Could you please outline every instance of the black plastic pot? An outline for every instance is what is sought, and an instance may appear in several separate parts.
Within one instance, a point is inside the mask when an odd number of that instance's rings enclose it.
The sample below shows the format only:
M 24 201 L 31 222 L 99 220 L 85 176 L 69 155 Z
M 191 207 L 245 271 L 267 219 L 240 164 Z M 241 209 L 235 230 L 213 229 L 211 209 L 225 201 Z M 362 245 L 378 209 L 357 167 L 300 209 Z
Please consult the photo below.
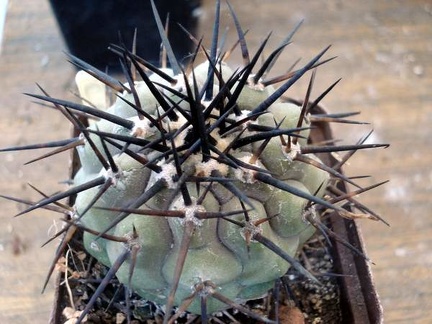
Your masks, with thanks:
M 134 33 L 136 28 L 138 38 L 136 51 L 139 56 L 144 57 L 153 63 L 157 63 L 159 59 L 160 45 L 161 41 L 159 36 L 149 0 L 50 0 L 51 6 L 70 52 L 90 64 L 102 70 L 107 67 L 113 70 L 119 69 L 118 57 L 107 49 L 111 43 L 119 44 L 119 34 L 127 47 L 132 47 Z M 168 14 L 170 22 L 169 37 L 172 46 L 177 58 L 186 57 L 192 47 L 187 35 L 177 26 L 177 22 L 193 34 L 197 24 L 197 18 L 194 14 L 201 0 L 158 0 L 155 1 L 161 20 L 165 21 Z M 142 38 L 146 41 L 138 41 Z

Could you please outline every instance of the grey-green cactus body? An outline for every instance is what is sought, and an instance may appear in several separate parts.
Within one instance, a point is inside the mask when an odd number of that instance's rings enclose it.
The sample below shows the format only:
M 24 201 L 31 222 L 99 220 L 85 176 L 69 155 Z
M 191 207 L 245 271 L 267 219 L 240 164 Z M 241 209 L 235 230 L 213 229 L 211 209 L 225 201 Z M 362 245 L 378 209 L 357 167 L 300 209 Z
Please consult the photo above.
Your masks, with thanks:
M 119 99 L 107 111 L 118 116 L 136 121 L 137 128 L 130 130 L 102 120 L 89 127 L 94 130 L 137 137 L 150 141 L 177 132 L 174 138 L 161 140 L 170 150 L 179 150 L 176 156 L 166 154 L 150 147 L 136 152 L 162 170 L 157 173 L 112 145 L 107 145 L 120 171 L 111 175 L 103 167 L 88 143 L 78 149 L 82 166 L 75 179 L 75 186 L 102 175 L 112 178 L 112 185 L 80 220 L 82 225 L 99 233 L 104 232 L 119 237 L 131 237 L 135 231 L 136 241 L 127 243 L 117 242 L 85 232 L 84 239 L 86 249 L 103 264 L 111 266 L 124 251 L 135 244 L 138 250 L 130 279 L 131 260 L 127 260 L 117 272 L 117 277 L 144 298 L 165 304 L 172 288 L 182 242 L 187 224 L 193 227 L 184 265 L 175 295 L 175 305 L 181 305 L 183 300 L 194 294 L 195 288 L 204 282 L 212 282 L 211 287 L 233 301 L 240 302 L 261 297 L 271 288 L 275 280 L 284 275 L 290 264 L 268 248 L 253 239 L 254 230 L 270 240 L 292 257 L 315 230 L 303 217 L 309 200 L 254 179 L 255 168 L 307 194 L 322 197 L 329 177 L 327 173 L 310 165 L 295 160 L 295 152 L 289 152 L 278 136 L 266 141 L 260 140 L 230 148 L 233 141 L 260 133 L 246 126 L 250 123 L 273 130 L 278 123 L 281 129 L 296 129 L 302 108 L 278 99 L 263 115 L 239 124 L 237 128 L 225 133 L 218 126 L 211 131 L 213 149 L 208 157 L 199 150 L 191 154 L 179 148 L 189 143 L 190 133 L 198 130 L 180 112 L 176 121 L 169 118 L 144 82 L 136 82 L 135 87 L 142 109 L 160 122 L 163 133 L 150 123 L 138 125 L 137 113 L 125 100 Z M 232 113 L 228 118 L 235 121 L 245 117 L 274 91 L 269 87 L 261 89 L 245 86 L 237 102 L 239 114 Z M 183 211 L 185 217 L 163 217 L 106 210 L 115 207 L 127 207 L 158 183 L 162 183 L 161 190 L 135 207 L 142 210 Z M 94 188 L 78 194 L 75 206 L 78 216 L 86 208 L 99 189 Z M 189 77 L 190 87 L 203 88 L 209 65 L 205 63 L 194 69 L 195 84 L 191 73 Z M 191 114 L 190 103 L 157 85 L 159 91 L 171 99 L 172 106 L 180 105 L 187 114 Z M 298 147 L 306 143 L 309 131 L 305 129 L 284 137 L 289 141 L 300 136 L 295 143 Z M 212 181 L 211 177 L 225 178 L 249 199 L 242 201 L 224 182 Z M 206 304 L 209 313 L 226 308 L 225 304 L 211 297 Z M 236 213 L 224 218 L 198 218 L 195 213 Z M 187 96 L 186 85 L 181 85 L 184 79 L 180 74 L 177 85 L 165 84 Z M 175 159 L 182 159 L 180 172 L 193 180 L 178 183 L 179 171 Z M 199 299 L 195 299 L 187 309 L 192 312 L 201 313 Z M 205 124 L 216 123 L 215 110 L 206 116 Z M 234 72 L 223 63 L 222 74 L 228 79 Z M 233 163 L 226 162 L 213 152 L 226 152 Z M 101 141 L 97 135 L 91 135 L 99 150 L 103 152 Z M 186 203 L 180 186 L 185 186 L 191 201 Z M 137 104 L 130 93 L 123 93 L 124 98 Z M 126 216 L 115 226 L 111 225 L 120 214 Z M 215 81 L 214 94 L 218 94 L 219 86 Z M 306 118 L 302 126 L 308 125 Z M 207 106 L 203 102 L 203 112 Z

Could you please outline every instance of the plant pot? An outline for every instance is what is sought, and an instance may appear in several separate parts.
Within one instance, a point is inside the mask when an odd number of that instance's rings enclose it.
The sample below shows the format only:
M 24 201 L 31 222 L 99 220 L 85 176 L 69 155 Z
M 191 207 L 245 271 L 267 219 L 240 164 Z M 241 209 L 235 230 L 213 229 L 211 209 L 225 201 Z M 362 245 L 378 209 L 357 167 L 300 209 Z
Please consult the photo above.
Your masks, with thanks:
M 119 44 L 119 36 L 126 46 L 131 49 L 133 43 L 134 33 L 136 28 L 138 38 L 145 39 L 145 42 L 136 42 L 136 52 L 139 56 L 144 57 L 152 63 L 157 63 L 159 59 L 159 50 L 161 42 L 159 35 L 153 31 L 157 29 L 151 6 L 150 1 L 100 0 L 76 0 L 72 1 L 56 0 L 49 0 L 59 26 L 69 50 L 72 54 L 103 71 L 107 68 L 114 72 L 120 68 L 118 56 L 109 52 L 108 47 L 111 43 Z M 176 26 L 177 22 L 193 34 L 197 24 L 197 18 L 194 14 L 194 10 L 199 6 L 199 0 L 181 0 L 177 1 L 167 0 L 161 0 L 156 3 L 163 22 L 169 13 L 170 25 Z M 191 43 L 186 34 L 179 28 L 170 28 L 168 34 L 172 47 L 178 58 L 185 58 L 189 53 Z
M 340 274 L 337 280 L 337 285 L 340 292 L 338 301 L 340 318 L 336 319 L 326 319 L 325 323 L 353 323 L 357 324 L 370 323 L 381 323 L 383 320 L 382 308 L 375 288 L 369 263 L 362 256 L 358 255 L 337 241 L 333 240 L 331 250 L 332 257 L 334 264 L 333 272 Z M 354 221 L 342 218 L 335 213 L 331 213 L 329 217 L 329 225 L 336 234 L 343 240 L 349 243 L 365 255 L 365 251 L 361 234 L 357 225 Z M 56 324 L 65 323 L 62 320 L 62 312 L 65 307 L 69 305 L 68 293 L 65 285 L 60 285 L 63 279 L 63 274 L 61 273 L 57 276 L 54 306 L 51 317 L 50 324 Z M 332 140 L 332 133 L 328 123 L 322 122 L 313 123 L 314 128 L 312 129 L 310 139 L 311 143 L 318 143 L 324 141 Z M 321 160 L 328 166 L 334 165 L 337 161 L 329 154 L 320 154 Z M 73 153 L 71 167 L 71 176 L 73 176 L 79 167 L 79 161 L 76 155 Z M 318 106 L 310 113 L 315 114 L 321 114 L 326 113 L 324 109 Z M 345 186 L 340 183 L 338 188 L 346 192 Z M 73 136 L 77 136 L 80 131 L 73 129 Z

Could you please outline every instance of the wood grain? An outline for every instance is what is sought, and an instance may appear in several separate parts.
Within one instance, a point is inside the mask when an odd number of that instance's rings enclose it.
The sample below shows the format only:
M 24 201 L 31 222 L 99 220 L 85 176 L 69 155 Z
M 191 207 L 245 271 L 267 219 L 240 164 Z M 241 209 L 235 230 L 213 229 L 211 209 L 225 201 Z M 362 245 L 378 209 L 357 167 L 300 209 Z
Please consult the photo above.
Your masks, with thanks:
M 350 111 L 362 111 L 361 119 L 372 124 L 353 128 L 342 125 L 334 125 L 335 135 L 345 142 L 355 141 L 371 129 L 375 130 L 372 141 L 391 143 L 391 148 L 384 150 L 371 150 L 357 153 L 345 171 L 349 175 L 373 175 L 362 183 L 366 185 L 390 178 L 390 184 L 362 196 L 361 201 L 380 213 L 391 224 L 390 228 L 380 223 L 361 222 L 368 251 L 375 264 L 373 270 L 378 291 L 383 304 L 386 323 L 432 323 L 432 221 L 430 195 L 432 191 L 432 138 L 430 128 L 432 121 L 432 69 L 430 64 L 432 56 L 432 7 L 429 1 L 296 1 L 274 0 L 270 1 L 250 0 L 230 0 L 245 28 L 250 29 L 247 39 L 250 48 L 256 48 L 269 31 L 273 31 L 271 43 L 275 46 L 300 19 L 305 18 L 303 26 L 276 66 L 282 70 L 301 56 L 304 62 L 332 43 L 329 56 L 338 55 L 337 59 L 318 70 L 314 95 L 318 94 L 340 77 L 344 79 L 323 102 L 331 112 Z M 22 92 L 36 92 L 36 81 L 54 96 L 67 98 L 73 81 L 73 69 L 68 65 L 61 50 L 66 50 L 46 0 L 10 0 L 0 61 L 0 125 L 2 133 L 0 147 L 48 141 L 68 137 L 68 125 L 57 113 L 37 106 Z M 51 282 L 45 294 L 39 294 L 55 245 L 39 248 L 48 237 L 48 230 L 60 216 L 41 211 L 16 218 L 12 217 L 24 207 L 1 199 L 0 208 L 0 323 L 47 323 L 53 292 Z M 0 193 L 35 200 L 40 197 L 25 184 L 31 182 L 49 194 L 63 187 L 58 182 L 67 178 L 68 154 L 63 154 L 34 165 L 22 166 L 26 161 L 39 155 L 39 151 L 22 153 L 2 153 L 0 161 Z M 201 30 L 206 32 L 211 24 L 212 1 L 205 0 L 203 9 Z M 286 94 L 297 97 L 305 92 L 306 78 Z M 223 19 L 229 21 L 229 13 L 224 8 Z

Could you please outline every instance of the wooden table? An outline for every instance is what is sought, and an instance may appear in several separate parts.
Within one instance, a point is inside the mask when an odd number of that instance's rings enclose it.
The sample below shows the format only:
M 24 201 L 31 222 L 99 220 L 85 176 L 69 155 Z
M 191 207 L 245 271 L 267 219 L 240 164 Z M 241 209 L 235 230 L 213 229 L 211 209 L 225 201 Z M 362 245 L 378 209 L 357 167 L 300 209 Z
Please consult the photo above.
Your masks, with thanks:
M 369 255 L 375 263 L 373 270 L 377 287 L 384 307 L 386 323 L 432 323 L 432 218 L 430 196 L 432 192 L 432 139 L 430 129 L 432 121 L 432 6 L 429 1 L 321 1 L 251 0 L 247 1 L 231 0 L 244 26 L 250 29 L 247 39 L 250 47 L 254 48 L 272 29 L 272 44 L 276 45 L 297 21 L 305 17 L 305 23 L 277 65 L 282 68 L 288 66 L 299 57 L 305 62 L 328 44 L 333 44 L 329 56 L 337 55 L 338 59 L 319 69 L 314 92 L 315 96 L 340 77 L 344 79 L 324 101 L 330 112 L 351 111 L 362 111 L 361 119 L 372 124 L 356 127 L 337 125 L 335 129 L 336 136 L 346 141 L 354 141 L 373 128 L 373 141 L 392 143 L 389 149 L 358 152 L 345 171 L 348 175 L 373 175 L 361 183 L 365 185 L 388 179 L 391 183 L 362 196 L 361 201 L 380 213 L 391 224 L 390 228 L 380 223 L 361 221 Z M 35 105 L 23 92 L 37 92 L 36 81 L 55 97 L 71 97 L 69 89 L 73 88 L 74 71 L 66 61 L 62 52 L 65 48 L 47 2 L 39 0 L 9 0 L 3 45 L 0 60 L 0 124 L 1 130 L 0 147 L 48 141 L 68 137 L 68 123 L 58 114 Z M 12 216 L 24 208 L 16 203 L 0 200 L 0 323 L 46 323 L 49 316 L 53 291 L 53 282 L 49 284 L 47 291 L 41 296 L 40 289 L 56 244 L 40 248 L 58 222 L 60 216 L 40 211 L 17 218 Z M 29 182 L 50 193 L 63 188 L 59 181 L 67 179 L 68 155 L 62 154 L 33 165 L 23 166 L 24 162 L 40 154 L 36 152 L 2 153 L 0 163 L 0 193 L 30 199 L 38 199 L 38 195 L 25 184 Z M 204 5 L 202 30 L 209 30 L 212 2 L 207 0 Z M 307 81 L 305 77 L 288 95 L 299 96 L 304 92 Z M 223 9 L 223 18 L 228 19 L 228 11 Z

